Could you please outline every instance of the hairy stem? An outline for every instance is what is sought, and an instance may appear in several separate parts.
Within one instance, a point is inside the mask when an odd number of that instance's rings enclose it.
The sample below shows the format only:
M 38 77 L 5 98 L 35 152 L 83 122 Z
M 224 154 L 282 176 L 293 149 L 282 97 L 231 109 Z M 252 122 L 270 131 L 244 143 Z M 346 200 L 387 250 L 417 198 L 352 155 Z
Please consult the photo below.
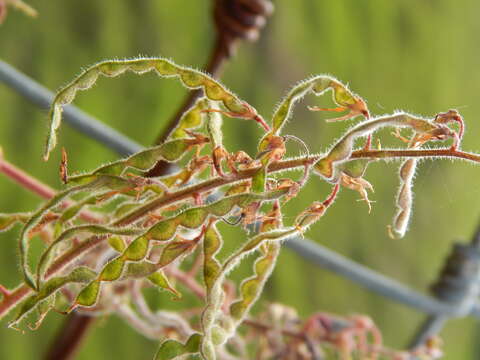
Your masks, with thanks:
M 224 185 L 250 178 L 258 171 L 259 167 L 241 171 L 234 176 L 223 178 L 219 177 L 199 183 L 193 186 L 187 187 L 176 192 L 167 194 L 148 203 L 117 221 L 115 225 L 119 226 L 131 223 L 141 218 L 150 212 L 164 206 L 166 206 L 189 197 L 193 197 L 195 193 L 200 193 L 211 190 Z M 358 159 L 363 158 L 367 159 L 406 158 L 426 157 L 439 158 L 458 158 L 480 163 L 480 155 L 451 149 L 429 149 L 425 150 L 358 150 L 353 152 L 349 159 Z M 86 251 L 99 244 L 106 238 L 102 237 L 92 237 L 92 238 L 78 245 L 65 254 L 54 262 L 46 272 L 48 278 L 59 272 L 66 265 Z M 6 296 L 5 295 L 0 303 L 0 318 L 11 308 L 15 306 L 33 291 L 26 285 L 22 285 Z M 269 173 L 300 168 L 319 159 L 319 155 L 315 156 L 283 160 L 272 164 L 268 168 Z
M 452 149 L 425 149 L 423 150 L 361 150 L 355 151 L 351 154 L 350 159 L 367 158 L 374 159 L 397 158 L 413 158 L 417 157 L 424 158 L 432 157 L 437 158 L 452 157 L 466 160 L 474 162 L 480 162 L 480 155 Z
M 259 167 L 241 171 L 236 174 L 226 177 L 217 177 L 192 186 L 187 187 L 175 192 L 166 194 L 159 198 L 155 199 L 118 220 L 115 225 L 125 225 L 134 221 L 152 211 L 190 197 L 192 197 L 196 194 L 211 190 L 222 186 L 250 178 L 254 176 L 260 168 Z M 480 155 L 451 149 L 432 149 L 428 150 L 358 150 L 353 152 L 349 159 L 358 159 L 362 158 L 367 159 L 406 158 L 415 158 L 417 157 L 426 158 L 430 157 L 435 158 L 451 157 L 458 158 L 480 163 Z M 304 157 L 284 160 L 271 164 L 268 168 L 269 173 L 301 168 L 316 161 L 322 157 L 318 156 Z

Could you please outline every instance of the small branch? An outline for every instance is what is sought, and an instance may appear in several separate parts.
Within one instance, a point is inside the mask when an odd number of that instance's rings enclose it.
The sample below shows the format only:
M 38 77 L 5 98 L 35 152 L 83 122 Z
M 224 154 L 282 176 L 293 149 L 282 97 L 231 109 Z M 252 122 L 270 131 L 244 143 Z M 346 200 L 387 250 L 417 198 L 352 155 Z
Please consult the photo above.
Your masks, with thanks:
M 188 274 L 177 268 L 168 267 L 164 270 L 166 274 L 171 276 L 181 282 L 181 283 L 192 291 L 192 293 L 201 299 L 205 299 L 206 293 L 202 286 L 200 286 L 196 280 Z
M 449 158 L 453 157 L 470 161 L 480 163 L 480 155 L 457 150 L 447 149 L 440 149 L 411 150 L 359 150 L 355 151 L 351 154 L 350 159 L 365 158 L 377 159 L 394 158 L 411 158 L 418 157 L 425 158 L 429 157 L 440 158 Z
M 250 169 L 241 171 L 228 177 L 217 177 L 192 186 L 187 187 L 173 193 L 169 193 L 148 203 L 118 220 L 115 225 L 125 225 L 143 216 L 152 211 L 164 206 L 174 203 L 192 196 L 196 193 L 200 193 L 214 189 L 218 187 L 233 183 L 250 178 L 258 171 L 260 167 Z M 358 150 L 353 152 L 349 159 L 358 159 L 363 158 L 375 160 L 389 158 L 405 158 L 422 157 L 449 158 L 454 157 L 480 163 L 480 155 L 449 149 L 432 149 L 430 150 Z M 299 168 L 314 163 L 322 157 L 318 155 L 317 156 L 305 157 L 284 160 L 271 164 L 268 169 L 269 173 Z
M 126 225 L 136 220 L 157 209 L 194 196 L 197 192 L 199 194 L 225 185 L 241 181 L 254 176 L 261 167 L 257 167 L 251 169 L 240 171 L 237 173 L 227 177 L 217 177 L 192 186 L 186 187 L 176 192 L 168 193 L 161 197 L 153 200 L 128 214 L 114 223 L 115 226 L 121 226 Z M 304 157 L 295 159 L 286 160 L 271 164 L 268 169 L 269 172 L 275 172 L 302 167 L 302 168 L 307 164 L 312 162 L 313 158 Z
M 259 168 L 251 169 L 240 171 L 235 176 L 227 178 L 222 178 L 218 177 L 180 190 L 166 195 L 154 200 L 124 217 L 115 223 L 116 226 L 126 225 L 137 220 L 152 211 L 164 206 L 174 203 L 192 196 L 192 194 L 204 192 L 221 186 L 240 181 L 253 176 Z M 367 158 L 375 159 L 394 158 L 417 157 L 453 157 L 460 158 L 476 162 L 480 162 L 480 155 L 473 154 L 449 149 L 433 149 L 431 150 L 391 150 L 373 151 L 359 150 L 352 153 L 350 159 Z M 62 269 L 65 265 L 91 248 L 102 242 L 104 238 L 98 237 L 92 237 L 92 238 L 78 245 L 63 256 L 55 261 L 47 271 L 48 276 L 52 276 Z M 307 164 L 317 161 L 321 156 L 315 156 L 292 159 L 288 159 L 271 164 L 268 169 L 269 173 L 299 168 L 303 168 Z M 0 305 L 0 317 L 13 306 L 17 305 L 19 301 L 23 300 L 32 291 L 26 285 L 22 285 L 11 293 L 9 297 L 4 297 Z M 427 312 L 438 313 L 444 313 L 455 312 L 450 306 L 442 304 L 432 308 L 443 308 L 432 310 L 431 305 L 426 305 L 421 309 Z M 476 314 L 475 309 L 471 311 Z
M 35 194 L 45 199 L 50 199 L 55 195 L 55 191 L 47 185 L 42 183 L 25 172 L 12 164 L 4 160 L 3 155 L 0 149 L 0 173 L 2 173 L 20 186 L 29 190 Z
M 63 116 L 65 121 L 75 129 L 118 153 L 122 156 L 127 156 L 142 150 L 142 146 L 131 140 L 121 133 L 80 110 L 76 107 L 72 105 L 64 106 Z M 49 90 L 32 79 L 14 68 L 10 65 L 0 60 L 0 82 L 5 84 L 40 108 L 48 110 L 54 98 L 54 94 Z
M 2 173 L 19 185 L 24 188 L 45 199 L 49 199 L 55 196 L 56 193 L 54 189 L 36 179 L 14 165 L 4 160 L 4 159 L 0 151 L 0 173 Z M 82 210 L 79 215 L 84 220 L 93 223 L 99 223 L 103 220 L 89 211 Z M 65 201 L 61 205 L 64 209 L 70 206 L 74 203 L 71 201 Z

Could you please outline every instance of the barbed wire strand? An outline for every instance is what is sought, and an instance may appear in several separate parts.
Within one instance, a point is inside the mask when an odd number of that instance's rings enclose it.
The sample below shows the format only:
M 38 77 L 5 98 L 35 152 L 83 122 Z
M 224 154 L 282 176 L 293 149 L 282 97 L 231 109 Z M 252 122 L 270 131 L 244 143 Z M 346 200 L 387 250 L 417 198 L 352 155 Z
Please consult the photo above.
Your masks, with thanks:
M 465 309 L 472 308 L 472 303 L 476 302 L 480 293 L 480 222 L 469 244 L 462 244 L 458 243 L 454 245 L 450 255 L 446 260 L 445 264 L 438 279 L 432 287 L 432 292 L 435 297 L 454 306 Z M 414 349 L 422 345 L 430 338 L 440 332 L 449 318 L 446 314 L 429 315 L 420 326 L 416 333 L 411 340 L 409 345 L 409 349 Z
M 141 150 L 142 146 L 127 137 L 116 130 L 90 116 L 75 106 L 69 105 L 64 107 L 64 120 L 71 126 L 82 133 L 111 149 L 122 156 L 130 155 Z M 0 81 L 7 85 L 35 105 L 42 109 L 49 109 L 54 97 L 54 93 L 22 73 L 4 61 L 0 60 Z

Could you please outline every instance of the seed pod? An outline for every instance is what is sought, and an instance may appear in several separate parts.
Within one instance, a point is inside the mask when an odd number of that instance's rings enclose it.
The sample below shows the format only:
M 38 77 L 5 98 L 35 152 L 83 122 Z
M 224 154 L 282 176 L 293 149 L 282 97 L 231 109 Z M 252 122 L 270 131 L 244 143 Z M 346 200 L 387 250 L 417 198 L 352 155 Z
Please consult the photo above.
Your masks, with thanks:
M 23 302 L 19 311 L 15 318 L 9 323 L 9 327 L 14 327 L 29 313 L 34 309 L 43 301 L 52 295 L 67 284 L 72 283 L 85 283 L 93 279 L 96 275 L 92 270 L 86 267 L 76 267 L 70 274 L 53 278 L 47 281 L 40 291 L 29 297 Z
M 185 344 L 173 339 L 168 339 L 162 342 L 156 355 L 154 360 L 172 360 L 182 356 L 184 358 L 182 355 L 195 354 L 199 352 L 200 344 L 202 336 L 197 333 L 193 333 L 189 338 Z
M 188 137 L 188 131 L 196 129 L 202 126 L 205 115 L 203 111 L 209 107 L 210 102 L 206 97 L 202 97 L 197 100 L 193 106 L 182 115 L 177 125 L 170 135 L 170 139 L 176 139 Z
M 213 101 L 219 102 L 232 114 L 239 114 L 242 118 L 256 119 L 258 116 L 255 110 L 244 102 L 218 82 L 211 77 L 197 70 L 177 65 L 171 61 L 163 58 L 141 58 L 137 59 L 104 61 L 90 67 L 83 72 L 69 84 L 58 92 L 54 99 L 50 112 L 50 123 L 46 146 L 44 154 L 44 160 L 48 160 L 50 152 L 53 150 L 57 143 L 57 133 L 61 123 L 63 106 L 71 103 L 79 90 L 86 90 L 93 86 L 99 76 L 114 77 L 118 76 L 128 71 L 138 74 L 154 71 L 158 75 L 165 78 L 172 77 L 178 77 L 183 85 L 190 89 L 202 88 L 207 98 Z
M 114 228 L 98 225 L 80 225 L 78 226 L 72 227 L 66 230 L 57 237 L 49 246 L 43 253 L 41 257 L 37 266 L 37 284 L 36 288 L 39 289 L 41 288 L 41 284 L 42 274 L 47 264 L 47 260 L 50 256 L 50 253 L 55 249 L 57 245 L 79 234 L 84 233 L 95 235 L 135 235 L 140 234 L 141 230 L 129 228 Z
M 277 135 L 279 134 L 282 128 L 288 120 L 290 116 L 295 103 L 299 101 L 310 92 L 318 96 L 323 95 L 327 90 L 332 90 L 333 100 L 335 104 L 339 106 L 341 110 L 349 110 L 349 114 L 343 118 L 348 119 L 360 115 L 369 116 L 368 110 L 363 99 L 349 90 L 347 86 L 343 84 L 333 77 L 326 75 L 319 75 L 301 82 L 293 87 L 286 96 L 280 103 L 276 109 L 272 118 L 273 129 L 271 133 Z M 324 109 L 312 108 L 312 110 L 332 110 L 330 109 Z
M 159 160 L 163 160 L 167 162 L 175 162 L 179 160 L 194 146 L 202 146 L 210 140 L 202 135 L 197 135 L 196 138 L 177 139 L 166 142 L 162 144 L 139 152 L 127 158 L 116 161 L 102 166 L 90 173 L 73 176 L 68 177 L 68 184 L 75 185 L 87 184 L 95 180 L 100 176 L 105 175 L 118 176 L 122 175 L 130 168 L 143 171 L 147 171 L 153 167 Z
M 284 189 L 262 194 L 240 194 L 225 198 L 208 205 L 188 209 L 173 217 L 159 221 L 133 240 L 119 256 L 113 259 L 103 267 L 96 279 L 91 282 L 84 288 L 80 292 L 77 297 L 73 306 L 79 305 L 84 306 L 92 306 L 96 303 L 101 286 L 101 282 L 106 281 L 114 281 L 121 278 L 127 263 L 132 263 L 139 262 L 145 258 L 148 252 L 151 240 L 166 242 L 174 238 L 179 226 L 189 229 L 197 229 L 204 225 L 209 216 L 218 217 L 223 217 L 236 207 L 244 208 L 253 202 L 260 201 L 271 200 L 280 197 L 286 193 Z M 181 255 L 177 252 L 177 256 Z

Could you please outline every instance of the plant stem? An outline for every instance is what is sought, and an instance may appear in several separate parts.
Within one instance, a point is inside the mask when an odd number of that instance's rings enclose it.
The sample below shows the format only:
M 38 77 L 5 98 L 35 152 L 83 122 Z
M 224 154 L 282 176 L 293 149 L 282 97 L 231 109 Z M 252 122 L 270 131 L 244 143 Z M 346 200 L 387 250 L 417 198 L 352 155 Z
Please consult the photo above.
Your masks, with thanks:
M 359 150 L 355 151 L 351 154 L 350 159 L 367 158 L 375 159 L 396 158 L 412 158 L 417 157 L 426 158 L 430 157 L 439 158 L 452 157 L 480 163 L 480 155 L 457 150 L 440 148 L 442 149 L 407 150 Z
M 116 226 L 126 225 L 134 221 L 148 213 L 157 209 L 171 204 L 203 192 L 208 191 L 229 184 L 250 178 L 259 170 L 259 167 L 240 171 L 236 174 L 226 177 L 217 177 L 192 186 L 186 187 L 176 192 L 168 193 L 161 197 L 155 199 L 141 207 L 126 215 L 115 223 Z M 353 152 L 349 159 L 358 159 L 362 158 L 376 160 L 390 158 L 412 158 L 419 157 L 423 158 L 432 157 L 436 158 L 449 157 L 459 158 L 480 163 L 480 155 L 456 150 L 448 149 L 410 150 L 358 150 Z M 269 173 L 299 168 L 303 168 L 307 165 L 319 160 L 322 156 L 318 155 L 316 156 L 306 157 L 284 160 L 271 164 L 268 169 Z
M 217 27 L 217 37 L 215 45 L 205 70 L 214 77 L 218 77 L 221 70 L 222 66 L 229 57 L 236 42 L 236 37 L 229 34 L 226 26 L 220 26 L 218 20 L 218 14 L 221 13 L 222 7 L 227 8 L 227 1 L 216 1 L 214 6 L 214 15 Z M 80 337 L 70 336 L 66 338 L 62 335 L 56 337 L 53 342 L 48 354 L 55 354 L 55 360 L 67 359 L 72 353 L 67 350 L 71 349 L 76 349 L 80 340 L 76 339 L 83 338 L 89 326 L 85 327 L 83 323 L 79 323 L 79 319 L 82 315 L 73 315 L 67 319 L 64 328 L 74 335 L 79 332 Z M 202 92 L 198 90 L 191 93 L 186 99 L 165 129 L 157 138 L 155 143 L 159 144 L 163 142 L 177 125 L 181 117 L 186 110 L 192 106 L 196 99 L 201 96 Z M 160 160 L 149 173 L 150 177 L 163 175 L 169 172 L 171 167 L 170 164 Z M 264 4 L 264 16 L 268 16 L 271 12 L 266 5 L 270 0 L 259 0 L 260 3 Z M 64 351 L 59 353 L 54 350 L 58 347 L 58 343 Z M 93 318 L 83 316 L 84 320 L 91 323 Z M 260 14 L 252 14 L 252 16 L 256 16 Z
M 19 185 L 24 188 L 45 199 L 49 199 L 56 195 L 55 190 L 25 172 L 14 165 L 4 160 L 0 152 L 0 173 L 2 173 Z M 94 223 L 98 223 L 102 221 L 101 218 L 90 212 L 82 210 L 79 215 L 83 220 Z M 64 208 L 71 206 L 74 202 L 70 201 L 65 201 L 60 205 Z
M 39 196 L 45 199 L 50 199 L 55 195 L 55 191 L 47 185 L 42 183 L 25 172 L 5 160 L 0 152 L 0 173 L 2 173 L 22 187 L 27 189 Z

